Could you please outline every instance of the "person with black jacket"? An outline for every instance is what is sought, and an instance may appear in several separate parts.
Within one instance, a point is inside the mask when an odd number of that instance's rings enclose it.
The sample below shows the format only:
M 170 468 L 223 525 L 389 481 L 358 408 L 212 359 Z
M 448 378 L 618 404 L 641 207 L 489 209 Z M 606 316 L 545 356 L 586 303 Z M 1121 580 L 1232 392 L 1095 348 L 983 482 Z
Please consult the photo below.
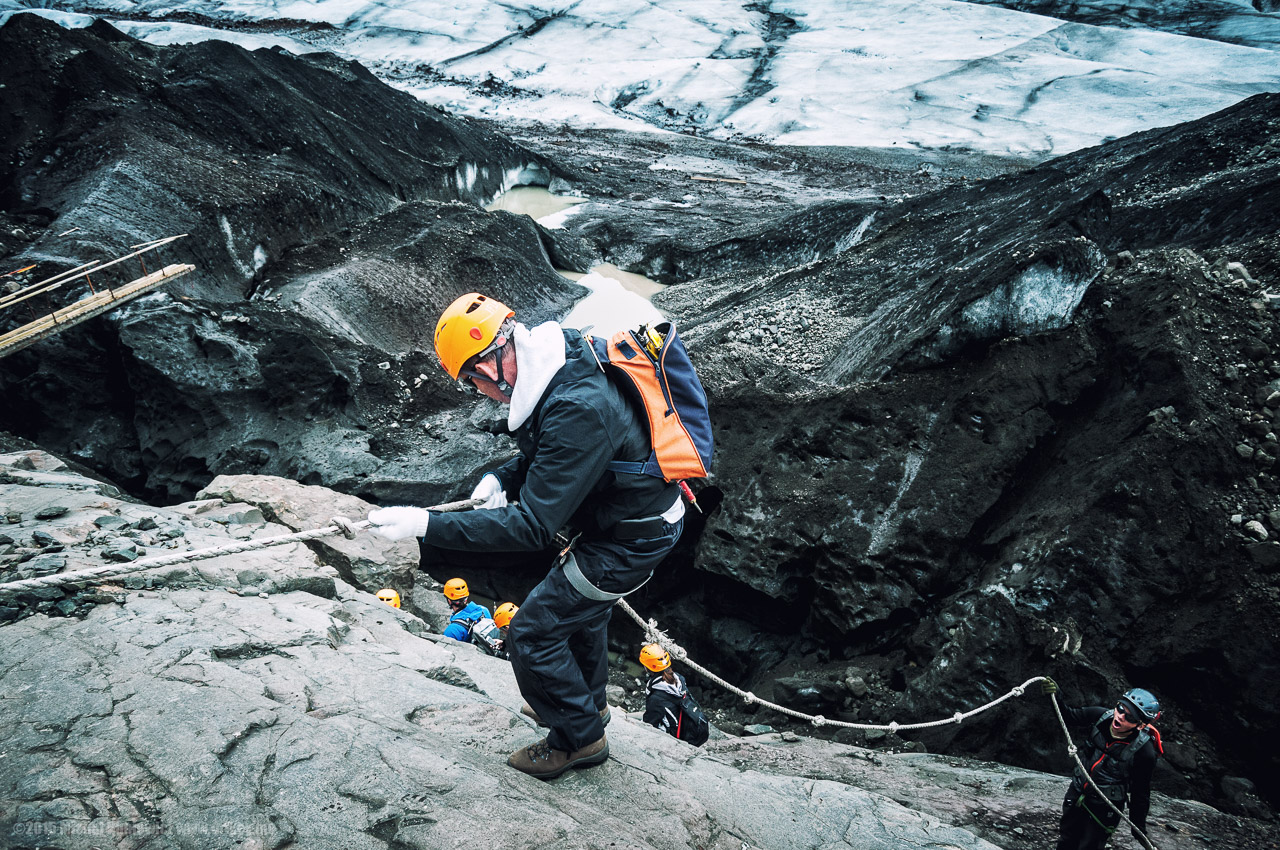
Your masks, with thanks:
M 1063 707 L 1064 716 L 1069 725 L 1086 728 L 1089 736 L 1079 754 L 1087 772 L 1083 774 L 1077 767 L 1064 801 L 1057 850 L 1101 850 L 1120 821 L 1119 816 L 1102 800 L 1103 796 L 1122 811 L 1128 803 L 1134 838 L 1139 838 L 1139 830 L 1145 833 L 1150 804 L 1150 784 L 1157 760 L 1163 753 L 1160 734 L 1153 724 L 1162 714 L 1158 699 L 1146 689 L 1133 688 L 1123 694 L 1113 709 L 1097 706 L 1079 708 Z M 1047 679 L 1042 686 L 1047 694 L 1057 693 L 1057 684 Z
M 651 673 L 646 688 L 646 706 L 642 721 L 695 746 L 701 746 L 709 739 L 710 724 L 697 702 L 690 693 L 684 677 L 672 669 L 669 653 L 658 644 L 648 644 L 640 651 L 640 661 Z
M 482 477 L 473 494 L 485 509 L 443 514 L 405 505 L 375 510 L 368 515 L 375 531 L 393 539 L 419 537 L 424 551 L 501 554 L 551 550 L 559 532 L 568 528 L 553 568 L 525 600 L 509 629 L 506 646 L 528 714 L 550 730 L 546 738 L 510 755 L 511 767 L 547 780 L 570 768 L 599 764 L 607 759 L 607 627 L 615 601 L 643 584 L 675 544 L 682 529 L 684 509 L 678 487 L 654 476 L 611 471 L 610 463 L 645 461 L 651 450 L 647 421 L 608 377 L 580 333 L 549 322 L 530 329 L 515 321 L 515 313 L 496 300 L 471 292 L 447 307 L 436 326 L 435 348 L 444 369 L 463 386 L 509 406 L 508 427 L 515 436 L 520 455 Z

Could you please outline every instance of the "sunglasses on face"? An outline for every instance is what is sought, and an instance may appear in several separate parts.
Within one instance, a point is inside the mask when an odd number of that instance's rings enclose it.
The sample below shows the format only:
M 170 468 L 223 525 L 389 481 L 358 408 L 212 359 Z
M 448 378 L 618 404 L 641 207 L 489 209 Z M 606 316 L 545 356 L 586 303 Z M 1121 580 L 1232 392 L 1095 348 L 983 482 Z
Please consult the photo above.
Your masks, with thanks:
M 1115 712 L 1117 717 L 1128 722 L 1135 723 L 1140 723 L 1142 720 L 1133 709 L 1120 702 L 1115 708 Z

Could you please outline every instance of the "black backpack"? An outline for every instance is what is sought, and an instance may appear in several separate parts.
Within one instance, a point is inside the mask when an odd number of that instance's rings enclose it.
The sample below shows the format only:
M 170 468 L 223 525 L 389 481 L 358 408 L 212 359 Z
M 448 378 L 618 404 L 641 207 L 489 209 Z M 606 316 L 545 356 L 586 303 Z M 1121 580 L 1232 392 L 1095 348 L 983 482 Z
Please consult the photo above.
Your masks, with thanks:
M 696 746 L 701 746 L 709 739 L 710 724 L 704 713 L 694 698 L 686 691 L 681 704 L 681 710 L 677 725 L 676 737 Z

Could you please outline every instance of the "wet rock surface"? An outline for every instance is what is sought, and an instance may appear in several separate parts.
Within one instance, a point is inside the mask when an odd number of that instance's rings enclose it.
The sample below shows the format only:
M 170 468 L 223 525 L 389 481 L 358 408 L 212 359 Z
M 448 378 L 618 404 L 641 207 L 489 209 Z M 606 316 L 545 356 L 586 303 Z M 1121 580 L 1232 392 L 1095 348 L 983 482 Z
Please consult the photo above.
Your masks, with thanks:
M 740 738 L 716 729 L 705 748 L 696 749 L 640 722 L 616 688 L 607 764 L 544 784 L 507 768 L 504 757 L 541 734 L 519 711 L 521 700 L 508 664 L 438 635 L 440 625 L 387 606 L 341 579 L 302 544 L 198 562 L 190 571 L 164 568 L 95 587 L 83 611 L 34 613 L 3 626 L 0 656 L 8 698 L 0 701 L 0 833 L 7 848 L 440 847 L 464 828 L 478 840 L 512 846 L 703 848 L 890 848 L 907 841 L 965 848 L 1041 846 L 1052 830 L 1061 777 L 946 756 L 894 755 L 786 733 Z M 94 528 L 146 526 L 179 545 L 215 545 L 263 530 L 268 513 L 287 523 L 348 510 L 352 497 L 265 476 L 219 478 L 212 489 L 252 498 L 254 504 L 207 497 L 168 509 L 119 504 L 48 454 L 31 452 L 0 457 L 7 471 L 32 463 L 45 471 L 0 483 L 0 499 L 23 518 L 5 526 L 18 539 L 38 531 L 69 540 Z M 1257 820 L 1228 817 L 1204 805 L 1156 796 L 1151 820 L 1160 846 L 1177 850 L 1213 843 L 1261 850 L 1266 832 Z M 338 545 L 386 546 L 363 535 Z M 64 507 L 58 517 L 33 518 Z
M 1246 814 L 1276 801 L 1276 96 L 1257 97 L 1200 122 L 1138 135 L 1028 169 L 1023 164 L 849 151 L 766 151 L 703 143 L 700 139 L 522 130 L 519 147 L 471 124 L 430 130 L 433 145 L 458 136 L 446 159 L 490 168 L 490 182 L 436 181 L 393 152 L 384 176 L 339 167 L 342 156 L 290 182 L 305 195 L 264 207 L 213 196 L 237 218 L 231 232 L 256 232 L 333 179 L 365 201 L 272 239 L 262 268 L 253 269 L 251 241 L 227 241 L 215 211 L 204 206 L 181 220 L 206 228 L 191 241 L 202 279 L 42 343 L 0 363 L 4 426 L 157 501 L 190 500 L 216 476 L 271 473 L 370 499 L 428 504 L 466 495 L 483 469 L 512 451 L 494 406 L 474 407 L 441 374 L 429 351 L 430 322 L 453 296 L 501 279 L 503 298 L 534 321 L 559 314 L 579 293 L 552 266 L 586 266 L 598 255 L 675 284 L 655 300 L 680 323 L 712 400 L 718 445 L 714 475 L 699 492 L 708 516 L 691 518 L 680 550 L 632 602 L 719 672 L 764 696 L 816 694 L 815 705 L 865 722 L 948 717 L 1047 672 L 1073 703 L 1104 703 L 1130 683 L 1151 687 L 1168 703 L 1163 729 L 1177 756 L 1164 761 L 1156 787 Z M 164 88 L 43 74 L 8 77 L 0 96 L 46 104 L 25 145 L 46 145 L 63 116 L 84 108 L 104 124 L 82 151 L 88 118 L 67 125 L 64 168 L 37 169 L 26 148 L 7 150 L 6 264 L 56 256 L 63 267 L 80 263 L 79 247 L 54 244 L 78 213 L 114 251 L 138 238 L 99 205 L 173 219 L 172 195 L 206 190 L 203 168 L 145 140 L 188 122 L 211 134 L 223 125 L 189 117 L 143 124 Z M 1062 769 L 1041 708 L 946 728 L 912 740 L 821 729 L 844 743 L 922 746 L 1040 768 Z M 205 72 L 185 48 L 142 48 L 101 27 L 70 34 L 16 17 L 0 33 L 12 56 L 34 46 L 73 70 L 84 53 L 186 73 L 199 90 Z M 501 185 L 502 173 L 590 194 L 562 232 L 456 202 L 476 202 Z M 327 60 L 235 53 L 225 72 L 367 85 Z M 724 727 L 806 729 L 734 697 L 705 693 L 705 704 Z M 364 112 L 360 129 L 387 137 L 413 112 L 402 98 Z M 102 164 L 72 167 L 96 150 L 108 150 L 111 173 L 152 174 L 154 193 L 107 181 Z M 112 97 L 138 104 L 128 145 L 111 141 L 126 123 Z M 639 634 L 619 617 L 614 649 L 632 658 Z M 16 537 L 7 559 L 64 554 Z M 269 152 L 287 156 L 283 139 L 243 162 L 255 185 Z M 523 573 L 492 589 L 518 601 L 537 576 Z M 144 169 L 148 155 L 184 162 L 180 170 Z M 225 113 L 245 106 L 234 86 L 222 86 Z

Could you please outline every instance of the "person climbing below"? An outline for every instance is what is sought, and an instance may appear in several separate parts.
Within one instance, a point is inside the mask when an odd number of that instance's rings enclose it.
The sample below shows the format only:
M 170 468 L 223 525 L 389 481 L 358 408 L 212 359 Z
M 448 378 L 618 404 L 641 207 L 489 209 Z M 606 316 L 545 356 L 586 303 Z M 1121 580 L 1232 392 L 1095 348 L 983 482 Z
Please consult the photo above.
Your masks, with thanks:
M 492 619 L 489 610 L 475 602 L 470 601 L 469 588 L 466 582 L 460 578 L 452 578 L 445 583 L 442 591 L 451 611 L 450 621 L 442 635 L 465 643 L 471 641 L 473 628 L 479 622 Z
M 639 657 L 641 662 L 651 673 L 646 689 L 646 706 L 643 721 L 695 746 L 700 746 L 709 739 L 710 724 L 696 701 L 689 692 L 685 678 L 672 669 L 669 653 L 658 644 L 650 644 L 643 647 Z
M 483 619 L 474 624 L 471 629 L 472 642 L 486 654 L 506 660 L 509 656 L 505 650 L 505 639 L 511 618 L 518 609 L 513 603 L 506 602 L 496 608 L 492 619 Z
M 494 614 L 494 622 L 497 629 L 498 649 L 505 651 L 505 642 L 509 630 L 510 622 L 519 609 L 514 603 L 504 602 L 496 608 Z
M 607 626 L 616 600 L 643 585 L 677 541 L 683 526 L 684 507 L 677 484 L 652 475 L 610 468 L 615 462 L 640 466 L 651 454 L 648 420 L 604 372 L 587 339 L 551 321 L 529 329 L 504 304 L 475 292 L 456 299 L 442 314 L 435 329 L 435 350 L 445 371 L 463 387 L 509 406 L 507 422 L 520 454 L 482 477 L 473 493 L 483 509 L 447 514 L 404 505 L 373 510 L 368 517 L 377 532 L 392 539 L 420 538 L 424 568 L 471 557 L 492 565 L 509 554 L 546 552 L 555 557 L 553 568 L 525 599 L 504 643 L 529 715 L 550 728 L 546 738 L 512 753 L 507 764 L 529 775 L 548 780 L 570 768 L 601 764 L 610 755 L 603 725 L 609 709 L 605 696 L 608 669 Z M 557 532 L 571 530 L 557 546 Z
M 1079 754 L 1088 774 L 1082 774 L 1078 767 L 1064 800 L 1057 850 L 1101 850 L 1120 821 L 1119 816 L 1102 800 L 1104 796 L 1122 811 L 1129 802 L 1129 818 L 1134 825 L 1133 837 L 1140 840 L 1139 831 L 1145 832 L 1150 803 L 1150 784 L 1157 760 L 1163 753 L 1161 737 L 1153 723 L 1163 715 L 1158 699 L 1146 689 L 1134 688 L 1123 693 L 1113 710 L 1098 706 L 1078 708 L 1063 707 L 1064 718 L 1073 726 L 1089 728 L 1087 742 Z M 1045 694 L 1056 694 L 1059 688 L 1051 678 L 1041 684 Z

